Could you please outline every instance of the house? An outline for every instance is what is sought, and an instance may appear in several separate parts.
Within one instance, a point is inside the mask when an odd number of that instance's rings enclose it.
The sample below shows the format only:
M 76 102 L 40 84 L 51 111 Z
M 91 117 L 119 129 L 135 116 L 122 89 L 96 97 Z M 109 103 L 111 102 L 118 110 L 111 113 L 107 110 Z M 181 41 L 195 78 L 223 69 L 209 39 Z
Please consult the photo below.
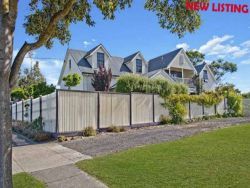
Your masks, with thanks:
M 170 82 L 185 83 L 189 88 L 190 93 L 195 93 L 196 89 L 192 78 L 196 75 L 199 74 L 202 79 L 203 77 L 204 87 L 205 90 L 213 90 L 216 85 L 216 81 L 212 72 L 207 64 L 204 63 L 196 67 L 194 67 L 183 49 L 178 49 L 168 53 L 159 56 L 148 61 L 145 59 L 140 51 L 134 53 L 123 58 L 122 57 L 112 56 L 102 44 L 101 44 L 88 51 L 68 49 L 65 57 L 64 62 L 59 79 L 58 84 L 61 89 L 67 89 L 62 80 L 62 78 L 66 75 L 74 73 L 78 73 L 81 77 L 81 83 L 77 86 L 71 89 L 77 90 L 81 90 L 94 91 L 91 81 L 94 70 L 97 70 L 99 66 L 103 66 L 108 69 L 110 67 L 113 75 L 111 85 L 115 88 L 116 80 L 120 75 L 129 73 L 132 74 L 137 74 L 151 78 L 163 78 L 169 80 Z

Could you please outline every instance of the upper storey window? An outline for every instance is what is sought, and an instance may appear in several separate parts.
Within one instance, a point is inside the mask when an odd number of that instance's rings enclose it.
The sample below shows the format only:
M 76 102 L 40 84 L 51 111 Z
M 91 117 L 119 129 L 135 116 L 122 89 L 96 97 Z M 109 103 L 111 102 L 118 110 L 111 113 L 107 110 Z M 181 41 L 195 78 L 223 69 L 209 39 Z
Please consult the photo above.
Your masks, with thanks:
M 142 73 L 142 60 L 140 59 L 136 59 L 136 73 Z
M 100 67 L 104 67 L 105 58 L 104 57 L 104 53 L 97 52 L 97 67 L 99 68 Z
M 208 80 L 208 74 L 207 70 L 204 70 L 203 72 L 203 76 L 204 82 L 207 82 Z

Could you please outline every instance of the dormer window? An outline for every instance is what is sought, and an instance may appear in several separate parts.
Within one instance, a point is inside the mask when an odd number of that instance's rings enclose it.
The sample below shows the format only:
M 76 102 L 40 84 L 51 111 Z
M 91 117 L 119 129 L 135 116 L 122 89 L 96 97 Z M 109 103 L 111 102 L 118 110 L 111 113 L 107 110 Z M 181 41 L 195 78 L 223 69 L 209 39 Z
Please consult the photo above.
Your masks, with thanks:
M 104 53 L 97 52 L 97 68 L 102 67 L 104 67 L 104 63 L 105 61 L 104 57 Z
M 208 74 L 207 70 L 203 70 L 203 76 L 204 82 L 207 82 L 208 80 Z
M 70 59 L 69 62 L 69 68 L 71 71 L 71 65 L 72 67 L 71 61 Z
M 142 60 L 140 59 L 136 59 L 136 73 L 142 73 Z

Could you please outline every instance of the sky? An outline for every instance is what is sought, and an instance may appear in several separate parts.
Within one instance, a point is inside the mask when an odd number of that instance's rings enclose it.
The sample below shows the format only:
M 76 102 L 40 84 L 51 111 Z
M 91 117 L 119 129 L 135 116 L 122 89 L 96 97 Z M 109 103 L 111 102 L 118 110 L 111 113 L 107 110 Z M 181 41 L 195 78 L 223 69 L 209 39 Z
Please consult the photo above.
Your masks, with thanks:
M 57 83 L 67 48 L 79 49 L 87 51 L 99 44 L 102 43 L 112 56 L 116 56 L 125 57 L 137 51 L 141 51 L 146 60 L 159 56 L 177 48 L 183 47 L 186 51 L 194 49 L 206 54 L 206 61 L 210 62 L 219 58 L 238 64 L 238 71 L 233 74 L 229 74 L 223 77 L 223 82 L 228 82 L 233 83 L 243 92 L 250 92 L 250 81 L 249 77 L 250 71 L 250 13 L 246 14 L 232 13 L 201 12 L 202 24 L 200 28 L 191 34 L 187 33 L 184 37 L 179 39 L 177 35 L 171 33 L 167 30 L 160 27 L 158 20 L 155 14 L 144 9 L 144 0 L 134 0 L 131 8 L 117 11 L 115 20 L 104 20 L 99 10 L 93 6 L 91 13 L 92 18 L 96 23 L 94 27 L 88 27 L 85 23 L 81 22 L 70 26 L 70 30 L 72 35 L 69 45 L 62 46 L 57 40 L 51 49 L 47 49 L 43 47 L 33 52 L 32 53 L 32 59 L 26 57 L 21 69 L 29 67 L 37 60 L 40 62 L 41 71 L 45 76 L 48 83 L 58 84 Z M 19 1 L 19 12 L 16 26 L 14 44 L 14 56 L 25 42 L 33 42 L 35 38 L 27 35 L 23 26 L 25 20 L 25 16 L 29 14 L 29 10 L 28 1 Z M 220 2 L 248 4 L 250 9 L 250 0 L 220 0 L 214 2 Z

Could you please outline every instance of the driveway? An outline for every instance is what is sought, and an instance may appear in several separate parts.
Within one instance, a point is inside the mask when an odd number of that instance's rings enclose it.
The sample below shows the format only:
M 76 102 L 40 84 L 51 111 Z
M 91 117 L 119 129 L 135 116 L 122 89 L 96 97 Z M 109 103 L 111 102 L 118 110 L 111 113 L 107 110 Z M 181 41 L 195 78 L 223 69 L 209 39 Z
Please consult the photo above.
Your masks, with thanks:
M 89 138 L 85 138 L 81 140 L 77 140 L 68 142 L 63 142 L 62 145 L 69 148 L 77 151 L 83 154 L 91 156 L 101 156 L 135 147 L 143 146 L 143 145 L 159 143 L 163 142 L 176 140 L 185 137 L 194 135 L 202 132 L 209 131 L 220 128 L 227 127 L 244 123 L 250 123 L 250 117 L 246 118 L 235 118 L 219 119 L 199 122 L 187 125 L 175 126 L 174 125 L 168 126 L 160 126 L 150 127 L 138 129 L 133 129 L 123 133 L 103 133 L 95 137 Z

